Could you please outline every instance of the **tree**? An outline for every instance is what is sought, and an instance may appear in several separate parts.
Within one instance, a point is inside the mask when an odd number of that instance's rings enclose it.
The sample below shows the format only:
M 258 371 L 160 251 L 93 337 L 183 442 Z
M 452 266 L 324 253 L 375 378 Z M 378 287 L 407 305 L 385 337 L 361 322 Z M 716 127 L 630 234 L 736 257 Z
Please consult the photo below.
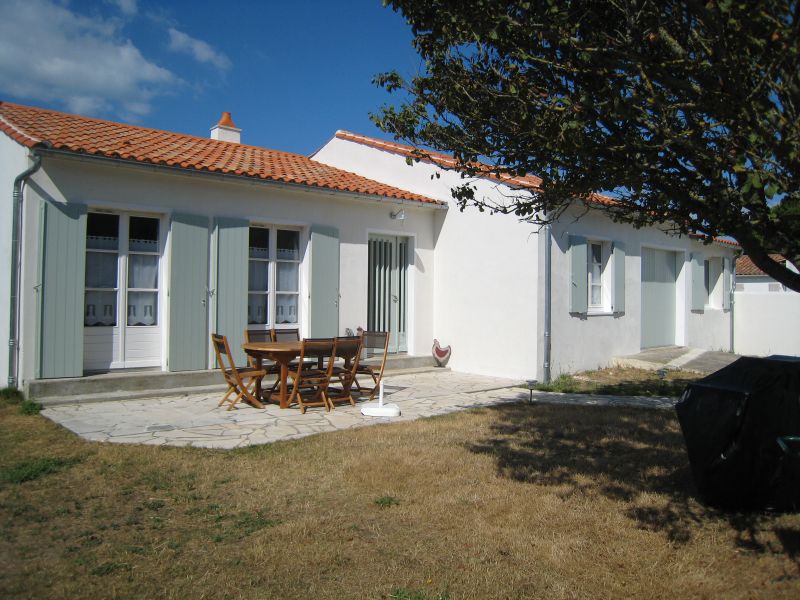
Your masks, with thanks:
M 460 205 L 514 214 L 535 224 L 555 220 L 568 205 L 581 200 L 619 220 L 639 227 L 657 224 L 682 234 L 699 233 L 709 242 L 714 236 L 731 235 L 764 273 L 800 292 L 800 276 L 769 258 L 768 252 L 778 252 L 800 267 L 800 186 L 798 180 L 800 161 L 800 3 L 796 0 L 732 1 L 598 0 L 387 0 L 387 4 L 404 15 L 414 34 L 413 45 L 425 63 L 420 74 L 408 79 L 393 71 L 376 76 L 376 82 L 391 92 L 407 94 L 398 106 L 385 106 L 373 118 L 382 129 L 418 148 L 419 157 L 426 157 L 424 147 L 452 153 L 466 182 L 452 191 Z M 540 175 L 544 180 L 498 205 L 476 196 L 468 178 L 488 173 L 499 176 Z M 605 190 L 616 200 L 612 203 L 593 203 L 593 192 Z

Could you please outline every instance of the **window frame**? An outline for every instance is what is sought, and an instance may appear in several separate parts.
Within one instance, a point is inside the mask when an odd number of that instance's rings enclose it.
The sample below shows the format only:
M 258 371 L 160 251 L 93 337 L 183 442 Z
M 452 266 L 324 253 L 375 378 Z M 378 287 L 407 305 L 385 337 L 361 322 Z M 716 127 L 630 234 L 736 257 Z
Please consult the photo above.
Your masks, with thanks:
M 612 314 L 612 307 L 611 290 L 613 286 L 611 279 L 611 241 L 599 239 L 586 239 L 587 259 L 587 315 L 601 315 Z M 592 302 L 592 287 L 599 288 L 600 303 Z M 593 269 L 595 265 L 599 266 L 600 273 L 598 282 L 593 280 Z M 594 248 L 599 248 L 599 262 L 594 262 Z
M 102 288 L 84 284 L 84 317 L 83 328 L 152 328 L 159 327 L 163 318 L 160 308 L 163 291 L 161 285 L 163 246 L 163 229 L 160 217 L 138 211 L 122 211 L 102 209 L 88 209 L 87 220 L 91 214 L 117 217 L 117 237 L 116 248 L 90 248 L 88 243 L 89 235 L 87 229 L 84 253 L 85 267 L 89 253 L 114 255 L 116 259 L 116 281 L 114 287 Z M 114 323 L 109 325 L 87 325 L 86 292 L 114 292 L 116 301 Z M 156 288 L 144 288 L 130 287 L 130 255 L 140 255 L 155 256 L 157 264 Z M 155 219 L 157 228 L 156 251 L 130 250 L 130 222 L 132 218 Z M 131 292 L 147 292 L 155 294 L 154 311 L 154 323 L 146 325 L 129 324 L 130 310 L 128 299 Z
M 709 256 L 704 261 L 704 283 L 707 294 L 705 299 L 704 310 L 723 310 L 723 286 L 724 264 L 723 257 L 719 256 Z
M 590 312 L 595 312 L 602 311 L 604 307 L 604 294 L 605 288 L 603 280 L 604 276 L 603 243 L 589 240 L 587 243 L 587 279 L 587 306 Z M 593 291 L 596 287 L 599 291 L 599 302 L 593 302 Z M 595 281 L 594 274 L 594 269 L 596 265 L 599 269 L 599 281 Z M 599 256 L 599 260 L 595 261 L 595 249 L 597 249 Z
M 259 257 L 255 258 L 250 256 L 250 248 L 248 240 L 248 283 L 247 287 L 248 303 L 250 295 L 267 295 L 267 318 L 266 323 L 251 323 L 248 316 L 247 330 L 294 329 L 301 326 L 300 312 L 302 261 L 302 227 L 255 222 L 250 222 L 248 229 L 248 236 L 251 229 L 265 229 L 269 231 L 269 246 L 266 258 Z M 267 291 L 251 290 L 249 274 L 250 260 L 268 264 L 267 277 Z M 295 259 L 278 257 L 278 231 L 294 232 L 297 236 L 297 255 Z M 296 269 L 297 290 L 293 291 L 278 290 L 278 264 L 294 264 Z M 277 323 L 278 298 L 280 296 L 296 296 L 296 313 L 294 322 L 286 323 Z

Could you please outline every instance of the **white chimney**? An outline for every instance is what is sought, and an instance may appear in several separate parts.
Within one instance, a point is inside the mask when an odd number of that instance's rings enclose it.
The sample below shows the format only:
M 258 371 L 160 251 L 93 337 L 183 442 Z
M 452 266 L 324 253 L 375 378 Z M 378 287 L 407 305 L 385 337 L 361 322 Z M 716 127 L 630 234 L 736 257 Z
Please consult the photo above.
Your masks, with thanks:
M 211 128 L 211 139 L 236 143 L 240 143 L 240 137 L 241 129 L 237 128 L 236 127 L 232 120 L 230 111 L 224 111 L 219 121 L 215 126 Z

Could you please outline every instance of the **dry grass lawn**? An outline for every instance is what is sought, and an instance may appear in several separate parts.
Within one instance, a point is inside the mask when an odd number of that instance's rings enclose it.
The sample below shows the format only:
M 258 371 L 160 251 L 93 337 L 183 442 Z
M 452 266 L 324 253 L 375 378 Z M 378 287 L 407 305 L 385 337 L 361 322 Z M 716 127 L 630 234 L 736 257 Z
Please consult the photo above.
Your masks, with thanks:
M 608 395 L 637 396 L 681 396 L 687 384 L 705 376 L 697 372 L 675 369 L 665 370 L 663 380 L 656 371 L 627 367 L 610 367 L 610 368 L 586 371 L 575 374 L 565 374 L 558 376 L 551 384 L 539 384 L 536 389 L 567 393 L 582 393 Z
M 675 415 L 665 411 L 515 404 L 400 424 L 364 428 L 238 451 L 123 446 L 85 442 L 39 416 L 22 416 L 17 405 L 0 408 L 0 598 L 583 598 L 587 597 L 800 598 L 800 514 L 725 514 L 705 507 L 697 501 Z

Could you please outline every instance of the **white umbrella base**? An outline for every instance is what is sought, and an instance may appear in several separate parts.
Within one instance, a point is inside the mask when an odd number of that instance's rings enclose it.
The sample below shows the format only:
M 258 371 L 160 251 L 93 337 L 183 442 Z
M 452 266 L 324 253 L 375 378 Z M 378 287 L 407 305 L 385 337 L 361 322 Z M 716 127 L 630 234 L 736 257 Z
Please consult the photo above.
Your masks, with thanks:
M 395 417 L 400 416 L 401 412 L 399 406 L 393 403 L 385 404 L 378 402 L 368 402 L 361 406 L 361 412 L 364 416 L 381 417 Z

